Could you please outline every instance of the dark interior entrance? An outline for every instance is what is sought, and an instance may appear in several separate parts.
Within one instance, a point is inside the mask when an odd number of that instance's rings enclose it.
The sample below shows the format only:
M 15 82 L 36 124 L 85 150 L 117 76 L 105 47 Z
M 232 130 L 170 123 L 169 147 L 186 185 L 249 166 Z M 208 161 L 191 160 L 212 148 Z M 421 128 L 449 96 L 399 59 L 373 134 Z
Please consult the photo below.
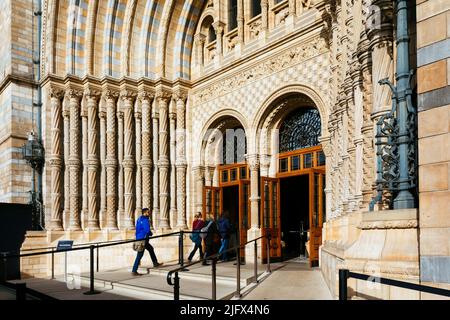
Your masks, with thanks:
M 306 231 L 309 230 L 309 174 L 284 178 L 280 179 L 280 200 L 281 232 L 282 260 L 298 257 L 301 255 L 305 256 L 306 250 L 305 244 L 306 240 Z
M 229 217 L 232 228 L 232 232 L 236 232 L 239 227 L 239 186 L 238 185 L 234 186 L 222 187 L 223 196 L 222 203 L 223 208 L 223 212 L 228 212 Z M 236 233 L 235 233 L 230 236 L 229 248 L 235 247 L 236 243 Z M 228 255 L 230 258 L 235 257 L 235 252 L 229 252 Z

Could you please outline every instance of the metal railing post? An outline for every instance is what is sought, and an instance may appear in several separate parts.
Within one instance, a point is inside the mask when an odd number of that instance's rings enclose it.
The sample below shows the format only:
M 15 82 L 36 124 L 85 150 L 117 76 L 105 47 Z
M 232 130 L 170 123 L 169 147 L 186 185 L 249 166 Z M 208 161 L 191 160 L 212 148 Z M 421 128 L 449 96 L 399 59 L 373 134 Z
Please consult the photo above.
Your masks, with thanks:
M 213 258 L 212 261 L 212 300 L 216 300 L 216 268 L 217 258 Z
M 179 263 L 182 268 L 184 265 L 184 256 L 183 239 L 183 231 L 180 231 L 179 236 Z
M 26 283 L 16 283 L 16 300 L 19 301 L 25 301 L 26 299 Z
M 7 254 L 4 252 L 1 253 L 2 257 L 2 263 L 3 271 L 1 277 L 3 278 L 0 280 L 5 281 L 7 280 Z
M 339 300 L 347 300 L 348 294 L 347 289 L 348 285 L 347 284 L 347 280 L 349 276 L 349 270 L 347 269 L 340 269 L 339 272 Z
M 90 247 L 90 289 L 89 291 L 84 293 L 86 295 L 91 295 L 101 293 L 99 292 L 94 290 L 94 251 L 95 247 L 96 246 L 92 245 Z
M 175 301 L 179 301 L 180 299 L 180 288 L 178 272 L 175 272 L 174 283 L 174 299 Z
M 99 247 L 97 244 L 96 251 L 96 272 L 99 272 Z
M 258 279 L 257 262 L 257 241 L 255 241 L 254 244 L 254 270 L 255 282 L 258 283 Z
M 266 252 L 267 250 L 267 270 L 265 270 L 269 273 L 271 273 L 270 262 L 270 244 L 271 236 L 270 233 L 267 237 Z
M 54 250 L 52 247 L 51 262 L 52 274 L 51 279 L 55 279 L 54 272 Z
M 240 249 L 239 245 L 236 249 L 237 263 L 236 262 L 237 271 L 237 275 L 236 290 L 235 297 L 236 297 L 240 298 L 241 296 L 240 279 L 241 281 L 240 272 L 240 258 L 241 260 L 240 253 Z

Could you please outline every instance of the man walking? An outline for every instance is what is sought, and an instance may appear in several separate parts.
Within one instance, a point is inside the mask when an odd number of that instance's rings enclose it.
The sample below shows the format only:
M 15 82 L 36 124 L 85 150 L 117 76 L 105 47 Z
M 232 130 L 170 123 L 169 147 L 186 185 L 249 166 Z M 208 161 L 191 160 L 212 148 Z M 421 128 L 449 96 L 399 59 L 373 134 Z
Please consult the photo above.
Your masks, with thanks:
M 132 275 L 141 275 L 137 271 L 141 260 L 143 256 L 146 248 L 149 253 L 154 266 L 155 268 L 163 264 L 159 263 L 155 254 L 153 246 L 149 243 L 149 239 L 152 235 L 150 228 L 150 212 L 148 208 L 142 208 L 142 215 L 138 219 L 136 223 L 136 240 L 141 240 L 145 243 L 142 250 L 138 250 L 137 254 L 132 271 Z

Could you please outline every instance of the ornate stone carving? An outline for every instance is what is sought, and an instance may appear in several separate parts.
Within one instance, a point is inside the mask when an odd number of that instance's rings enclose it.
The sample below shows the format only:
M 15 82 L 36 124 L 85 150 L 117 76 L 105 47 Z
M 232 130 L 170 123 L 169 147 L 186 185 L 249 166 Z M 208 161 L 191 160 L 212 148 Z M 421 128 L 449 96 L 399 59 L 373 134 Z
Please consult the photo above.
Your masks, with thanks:
M 278 56 L 269 59 L 258 64 L 251 68 L 231 77 L 220 80 L 205 88 L 200 89 L 195 95 L 197 103 L 202 103 L 227 93 L 250 82 L 287 68 L 328 51 L 325 42 L 322 38 L 317 38 L 308 43 L 300 45 L 285 51 Z

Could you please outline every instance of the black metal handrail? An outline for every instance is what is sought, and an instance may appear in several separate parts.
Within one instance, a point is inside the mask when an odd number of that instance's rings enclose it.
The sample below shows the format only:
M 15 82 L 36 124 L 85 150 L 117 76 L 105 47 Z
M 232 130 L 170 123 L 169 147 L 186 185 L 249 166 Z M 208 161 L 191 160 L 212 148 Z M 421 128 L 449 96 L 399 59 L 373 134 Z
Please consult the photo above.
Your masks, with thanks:
M 16 292 L 16 300 L 26 300 L 26 296 L 27 294 L 32 296 L 40 300 L 59 300 L 55 298 L 37 291 L 26 286 L 26 283 L 11 283 L 3 281 L 0 281 L 0 286 L 3 286 L 13 290 Z
M 450 297 L 450 290 L 428 286 L 402 281 L 369 275 L 358 273 L 352 272 L 347 269 L 339 269 L 339 300 L 348 300 L 348 290 L 347 279 L 352 278 L 388 285 L 423 292 L 449 297 Z
M 268 235 L 264 235 L 254 239 L 246 242 L 245 244 L 237 245 L 233 247 L 216 254 L 205 257 L 204 259 L 193 262 L 186 265 L 182 265 L 179 267 L 169 271 L 167 275 L 167 283 L 174 287 L 174 300 L 180 300 L 180 282 L 178 273 L 181 271 L 190 271 L 186 268 L 208 260 L 212 261 L 211 269 L 212 281 L 212 300 L 216 300 L 216 266 L 218 258 L 224 253 L 236 251 L 237 263 L 236 262 L 237 270 L 237 288 L 235 296 L 240 297 L 240 267 L 241 263 L 240 254 L 240 249 L 245 248 L 246 245 L 253 242 L 255 243 L 254 254 L 254 274 L 255 282 L 258 283 L 257 266 L 257 241 L 264 238 L 267 238 L 266 246 L 267 260 L 267 264 L 266 271 L 271 274 L 270 263 L 270 244 L 271 236 L 269 233 Z M 171 281 L 173 276 L 173 282 Z

